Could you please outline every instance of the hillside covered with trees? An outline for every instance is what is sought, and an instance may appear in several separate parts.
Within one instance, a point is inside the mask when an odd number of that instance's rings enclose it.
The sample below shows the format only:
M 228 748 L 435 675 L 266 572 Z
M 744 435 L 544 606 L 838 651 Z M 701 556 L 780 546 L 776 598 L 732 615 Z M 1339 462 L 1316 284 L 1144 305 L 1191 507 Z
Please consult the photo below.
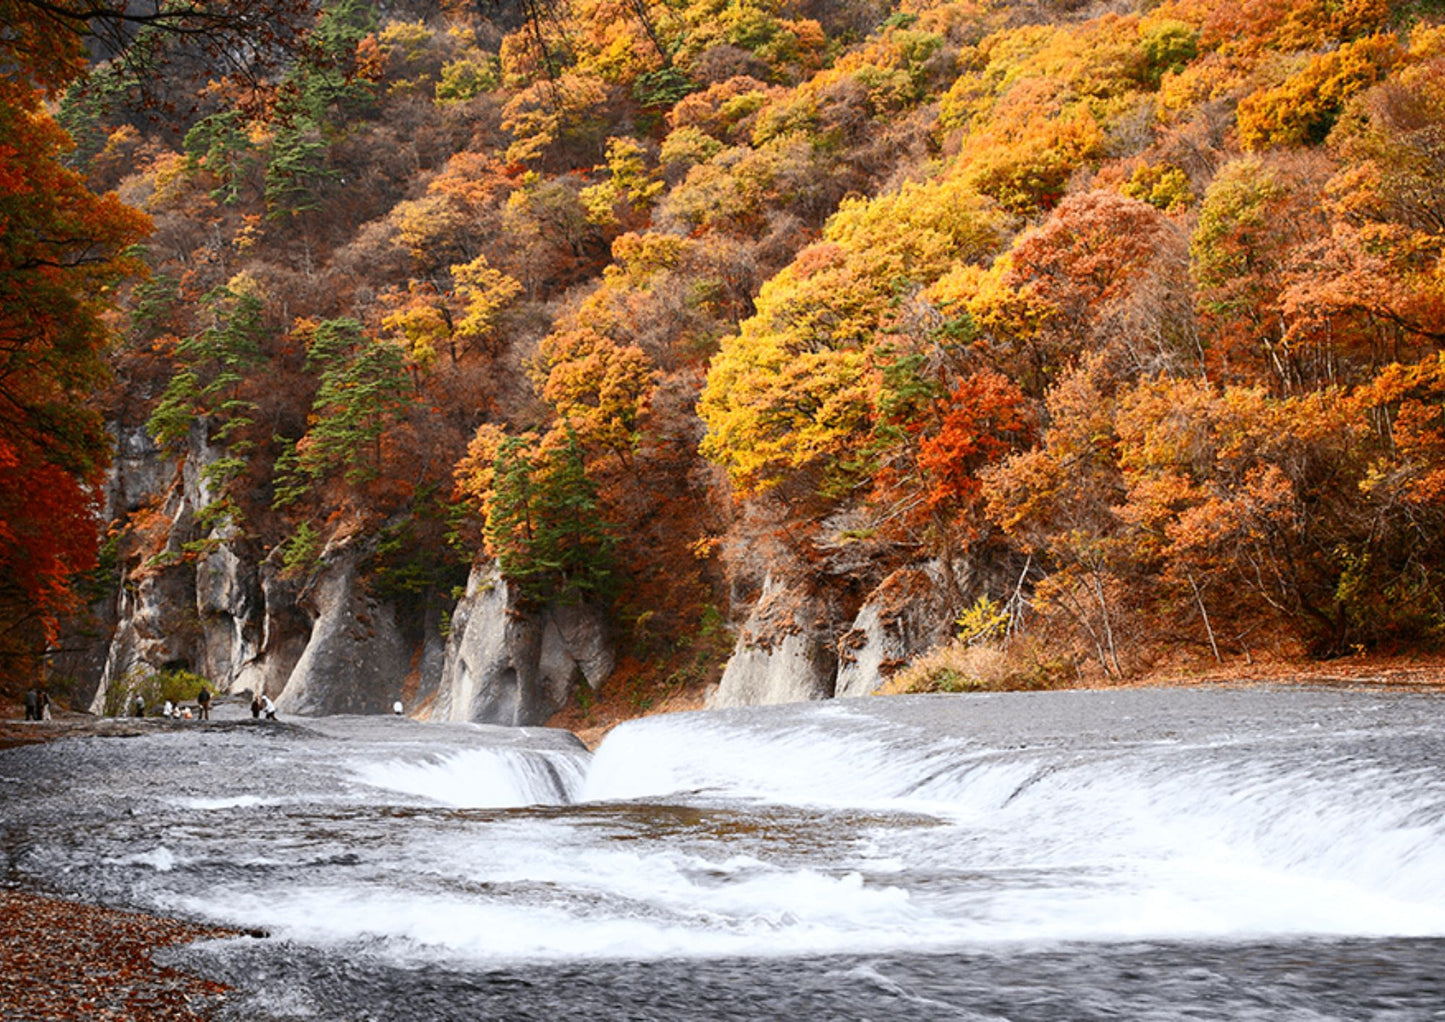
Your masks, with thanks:
M 473 561 L 488 557 L 527 600 L 605 607 L 634 706 L 717 677 L 737 626 L 768 587 L 784 586 L 820 610 L 835 644 L 859 607 L 905 570 L 931 565 L 943 649 L 884 668 L 898 687 L 1064 684 L 1082 675 L 1129 678 L 1167 654 L 1223 663 L 1283 647 L 1316 657 L 1437 647 L 1445 613 L 1445 8 L 1422 0 L 1182 0 L 1075 3 L 1064 0 L 579 0 L 486 4 L 330 0 L 265 15 L 300 28 L 213 49 L 180 32 L 107 63 L 61 45 L 39 4 L 0 0 L 11 35 L 0 52 L 30 69 L 0 85 L 0 661 L 11 686 L 31 676 L 79 606 L 230 543 L 303 583 L 330 547 L 365 541 L 364 584 L 418 621 L 448 613 Z M 159 503 L 100 512 L 98 489 L 115 438 L 140 429 L 178 460 L 206 445 L 204 536 L 177 549 Z

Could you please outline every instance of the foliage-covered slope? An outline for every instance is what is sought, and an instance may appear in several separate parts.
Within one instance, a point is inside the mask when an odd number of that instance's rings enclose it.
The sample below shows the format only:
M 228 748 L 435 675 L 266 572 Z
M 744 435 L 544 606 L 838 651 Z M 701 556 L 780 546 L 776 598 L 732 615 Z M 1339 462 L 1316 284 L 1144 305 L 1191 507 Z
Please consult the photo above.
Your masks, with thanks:
M 697 667 L 689 643 L 772 572 L 855 603 L 895 568 L 929 558 L 946 564 L 975 641 L 1010 641 L 1013 655 L 1127 674 L 1162 641 L 1223 658 L 1285 633 L 1320 654 L 1436 641 L 1442 621 L 1445 165 L 1445 35 L 1431 6 L 1378 0 L 1121 3 L 820 3 L 752 0 L 385 8 L 330 0 L 298 56 L 256 82 L 202 81 L 181 131 L 162 131 L 138 108 L 135 89 L 103 68 L 59 106 L 77 168 L 154 220 L 143 255 L 151 274 L 120 296 L 113 418 L 145 412 L 153 435 L 178 449 L 197 427 L 230 453 L 211 467 L 217 531 L 305 574 L 326 542 L 360 532 L 379 536 L 370 584 L 403 603 L 444 603 L 473 557 L 487 551 L 536 599 L 605 599 L 640 657 Z M 144 513 L 130 521 L 129 571 L 155 570 Z

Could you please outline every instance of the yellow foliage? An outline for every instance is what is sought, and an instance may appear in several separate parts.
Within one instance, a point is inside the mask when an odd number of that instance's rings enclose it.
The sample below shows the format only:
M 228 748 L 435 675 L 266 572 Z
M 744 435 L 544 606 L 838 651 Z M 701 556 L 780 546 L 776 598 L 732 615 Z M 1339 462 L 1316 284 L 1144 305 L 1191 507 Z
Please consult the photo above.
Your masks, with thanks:
M 393 293 L 383 297 L 391 304 L 396 306 L 395 310 L 382 318 L 382 326 L 385 332 L 395 338 L 399 337 L 413 364 L 425 372 L 434 365 L 443 342 L 450 343 L 454 333 L 450 314 L 433 288 L 411 281 L 405 295 Z
M 1323 141 L 1347 99 L 1383 76 L 1402 56 L 1400 45 L 1392 34 L 1377 34 L 1345 45 L 1336 50 L 1312 57 L 1303 68 L 1275 87 L 1254 93 L 1242 100 L 1237 111 L 1240 143 L 1249 150 L 1281 145 L 1297 146 Z
M 584 445 L 604 447 L 626 458 L 637 443 L 639 425 L 655 385 L 651 363 L 644 352 L 636 345 L 620 345 L 586 327 L 550 334 L 540 346 L 533 376 L 541 381 L 541 396 L 551 405 L 559 422 L 567 422 Z
M 694 165 L 705 162 L 722 149 L 724 144 L 696 127 L 689 125 L 673 129 L 663 141 L 660 152 L 660 162 L 664 167 L 685 170 Z
M 1445 55 L 1445 25 L 1436 25 L 1421 23 L 1414 27 L 1409 36 L 1408 56 L 1411 60 L 1423 62 L 1433 60 Z
M 445 251 L 453 235 L 465 225 L 462 215 L 446 197 L 439 195 L 429 195 L 417 200 L 405 200 L 396 204 L 388 217 L 397 229 L 399 238 L 414 258 L 425 265 L 434 263 L 437 251 Z
M 482 254 L 468 263 L 452 266 L 451 271 L 458 295 L 464 303 L 464 314 L 455 327 L 456 336 L 463 338 L 486 341 L 494 334 L 501 311 L 524 290 L 516 279 L 493 268 Z
M 613 263 L 604 270 L 604 279 L 611 285 L 626 284 L 633 287 L 645 287 L 655 274 L 675 267 L 690 244 L 687 240 L 675 235 L 652 232 L 623 234 L 614 240 L 612 246 Z
M 756 301 L 756 314 L 741 325 L 738 335 L 725 339 L 712 365 L 698 411 L 708 430 L 701 447 L 704 455 L 726 467 L 735 485 L 746 491 L 760 491 L 776 483 L 786 472 L 816 463 L 827 469 L 848 459 L 870 435 L 880 380 L 877 347 L 902 297 L 919 291 L 962 262 L 982 259 L 1001 243 L 1007 220 L 995 205 L 955 179 L 908 185 L 888 197 L 844 202 L 826 227 L 822 241 L 800 252 L 792 264 L 764 285 Z
M 156 157 L 149 168 L 154 190 L 144 204 L 144 208 L 149 211 L 156 211 L 176 203 L 190 190 L 191 176 L 188 159 L 181 153 L 165 153 Z
M 635 139 L 624 137 L 612 137 L 607 144 L 607 162 L 604 168 L 610 176 L 600 184 L 583 189 L 579 197 L 591 222 L 601 225 L 611 225 L 617 222 L 616 210 L 620 206 L 634 212 L 644 212 L 666 188 L 665 182 L 654 177 L 647 167 L 647 149 Z
M 1128 181 L 1121 186 L 1120 191 L 1126 196 L 1146 202 L 1168 213 L 1179 212 L 1195 200 L 1189 189 L 1189 178 L 1180 168 L 1166 165 L 1142 165 L 1135 170 Z
M 572 136 L 599 135 L 604 126 L 600 113 L 608 96 L 604 81 L 594 76 L 569 72 L 552 79 L 538 81 L 519 92 L 504 106 L 502 127 L 514 137 L 506 153 L 507 161 L 527 163 L 541 159 L 550 147 Z
M 1007 210 L 1027 214 L 1052 207 L 1062 198 L 1068 178 L 1077 170 L 1103 154 L 1106 140 L 1103 130 L 1088 109 L 1075 108 L 1072 113 L 1053 113 L 1046 107 L 1020 102 L 973 139 L 962 160 L 964 180 L 979 193 L 992 197 Z
M 434 33 L 422 22 L 390 21 L 378 35 L 377 39 L 383 54 L 388 58 L 409 65 L 419 61 L 427 52 L 434 40 Z
M 485 519 L 490 505 L 495 478 L 494 468 L 497 452 L 507 435 L 503 428 L 493 423 L 483 423 L 477 430 L 468 446 L 466 455 L 459 461 L 454 470 L 455 496 L 467 504 L 470 509 Z
M 463 102 L 497 87 L 500 81 L 499 63 L 496 58 L 486 54 L 469 54 L 444 64 L 434 91 L 436 102 L 442 104 Z

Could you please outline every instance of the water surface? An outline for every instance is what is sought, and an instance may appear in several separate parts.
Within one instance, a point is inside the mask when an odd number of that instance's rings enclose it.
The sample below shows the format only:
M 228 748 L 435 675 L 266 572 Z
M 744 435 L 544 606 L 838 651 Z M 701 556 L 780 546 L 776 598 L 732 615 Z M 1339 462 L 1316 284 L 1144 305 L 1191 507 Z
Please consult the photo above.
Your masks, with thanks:
M 652 718 L 618 727 L 593 756 L 561 734 L 356 717 L 118 739 L 81 739 L 0 751 L 0 848 L 8 882 L 65 895 L 203 920 L 265 934 L 164 953 L 241 989 L 228 1010 L 235 1019 L 903 1019 L 1445 1019 L 1445 737 L 1435 696 L 1266 688 L 1078 692 L 857 700 Z

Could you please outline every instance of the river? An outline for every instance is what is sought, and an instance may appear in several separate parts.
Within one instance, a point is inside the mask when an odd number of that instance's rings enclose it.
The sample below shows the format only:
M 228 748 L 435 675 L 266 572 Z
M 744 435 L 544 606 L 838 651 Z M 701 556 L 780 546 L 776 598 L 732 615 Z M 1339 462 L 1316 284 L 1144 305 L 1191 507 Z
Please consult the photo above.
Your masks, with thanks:
M 1429 695 L 1263 687 L 882 698 L 646 718 L 614 729 L 594 755 L 560 732 L 419 723 L 398 718 L 336 718 L 198 728 L 130 738 L 82 738 L 0 751 L 0 844 L 5 882 L 64 896 L 223 924 L 256 934 L 160 952 L 161 959 L 239 988 L 225 1016 L 239 1020 L 610 1019 L 1322 1020 L 1445 1020 L 1445 700 Z

